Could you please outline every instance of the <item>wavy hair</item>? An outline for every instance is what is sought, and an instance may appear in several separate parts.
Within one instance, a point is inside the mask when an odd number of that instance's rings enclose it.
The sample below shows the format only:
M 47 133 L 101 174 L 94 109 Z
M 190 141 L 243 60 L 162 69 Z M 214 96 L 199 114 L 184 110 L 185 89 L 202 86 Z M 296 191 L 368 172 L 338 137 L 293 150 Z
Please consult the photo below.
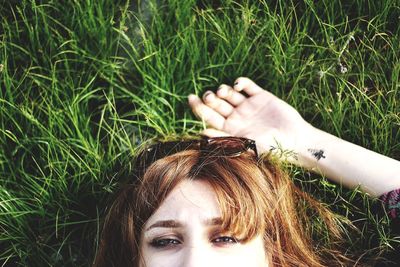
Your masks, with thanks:
M 284 171 L 266 155 L 260 158 L 257 162 L 247 153 L 234 157 L 213 157 L 202 159 L 199 165 L 200 152 L 195 150 L 186 150 L 157 160 L 147 169 L 142 177 L 130 177 L 136 182 L 129 184 L 125 184 L 117 194 L 105 218 L 98 251 L 93 267 L 125 266 L 139 266 L 140 258 L 140 243 L 141 233 L 145 223 L 156 210 L 171 191 L 183 180 L 203 180 L 210 184 L 215 191 L 221 211 L 223 222 L 223 227 L 242 237 L 244 242 L 250 240 L 257 235 L 262 235 L 271 266 L 337 266 L 350 265 L 351 261 L 339 252 L 336 248 L 340 246 L 342 238 L 340 228 L 335 215 L 322 204 L 314 199 L 294 185 L 292 181 Z M 329 245 L 322 245 L 315 242 L 312 237 L 311 220 L 317 220 L 323 224 L 329 240 Z

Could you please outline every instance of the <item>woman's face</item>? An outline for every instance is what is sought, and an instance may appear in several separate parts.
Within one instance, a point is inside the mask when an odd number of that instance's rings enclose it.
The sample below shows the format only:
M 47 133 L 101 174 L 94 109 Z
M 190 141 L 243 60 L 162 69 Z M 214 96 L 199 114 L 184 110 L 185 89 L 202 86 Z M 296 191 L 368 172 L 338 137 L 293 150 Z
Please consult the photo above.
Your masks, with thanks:
M 144 226 L 140 243 L 142 255 L 141 266 L 150 267 L 182 267 L 205 266 L 210 267 L 217 266 L 264 267 L 268 265 L 263 242 L 261 236 L 257 236 L 246 243 L 242 243 L 228 233 L 221 231 L 221 214 L 214 190 L 205 181 L 184 181 L 177 186 L 167 197 L 156 211 L 149 219 Z

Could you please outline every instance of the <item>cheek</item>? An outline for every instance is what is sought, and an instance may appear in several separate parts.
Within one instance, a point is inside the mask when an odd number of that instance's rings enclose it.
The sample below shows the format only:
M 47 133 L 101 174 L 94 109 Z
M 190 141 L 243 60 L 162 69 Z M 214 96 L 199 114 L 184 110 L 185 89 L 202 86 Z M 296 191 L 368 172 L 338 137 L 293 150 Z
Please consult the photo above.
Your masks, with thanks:
M 162 256 L 154 255 L 150 257 L 144 258 L 145 264 L 142 262 L 139 267 L 174 267 L 181 266 L 181 261 L 177 255 Z
M 232 257 L 232 264 L 228 266 L 239 266 L 260 267 L 265 267 L 269 266 L 268 261 L 267 253 L 265 251 L 264 243 L 261 237 L 257 237 L 240 247 Z
M 141 249 L 142 253 L 140 254 L 142 255 L 139 267 L 174 267 L 181 266 L 180 263 L 180 258 L 182 258 L 182 253 L 164 252 L 157 252 L 147 247 Z

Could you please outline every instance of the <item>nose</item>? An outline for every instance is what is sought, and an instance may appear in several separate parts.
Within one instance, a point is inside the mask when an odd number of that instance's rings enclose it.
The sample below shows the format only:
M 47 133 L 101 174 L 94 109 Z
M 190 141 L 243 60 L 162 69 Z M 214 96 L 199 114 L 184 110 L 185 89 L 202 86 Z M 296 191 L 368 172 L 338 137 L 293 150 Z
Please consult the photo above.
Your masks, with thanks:
M 182 263 L 181 267 L 209 267 L 220 266 L 222 265 L 218 265 L 218 258 L 212 250 L 206 247 L 198 246 L 194 247 L 187 247 L 185 252 L 182 258 Z

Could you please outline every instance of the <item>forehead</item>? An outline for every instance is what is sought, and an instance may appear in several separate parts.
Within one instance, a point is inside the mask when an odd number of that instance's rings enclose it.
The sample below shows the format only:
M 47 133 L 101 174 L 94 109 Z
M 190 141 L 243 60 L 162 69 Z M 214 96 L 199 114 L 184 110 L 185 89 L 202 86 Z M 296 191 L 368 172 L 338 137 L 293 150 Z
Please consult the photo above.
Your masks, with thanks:
M 198 220 L 203 221 L 212 218 L 221 217 L 221 212 L 214 189 L 205 181 L 197 180 L 192 181 L 184 180 L 173 189 L 155 212 L 149 219 L 146 225 L 158 220 L 176 220 L 185 221 Z

